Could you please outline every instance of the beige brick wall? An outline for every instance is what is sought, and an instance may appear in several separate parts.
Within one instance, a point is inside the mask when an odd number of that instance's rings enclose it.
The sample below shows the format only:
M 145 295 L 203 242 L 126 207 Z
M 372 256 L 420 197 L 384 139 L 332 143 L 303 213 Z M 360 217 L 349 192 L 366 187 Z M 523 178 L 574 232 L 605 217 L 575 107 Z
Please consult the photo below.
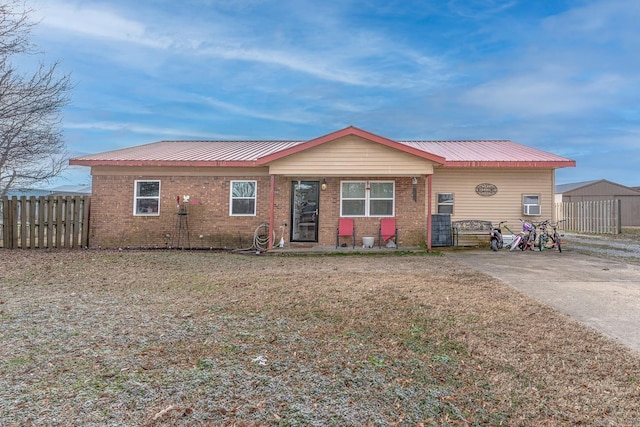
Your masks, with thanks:
M 168 244 L 175 243 L 179 219 L 177 214 L 176 197 L 188 194 L 195 203 L 187 205 L 190 244 L 194 247 L 213 247 L 242 248 L 251 246 L 255 229 L 263 222 L 269 222 L 270 177 L 264 175 L 239 177 L 203 176 L 113 175 L 102 174 L 93 176 L 93 191 L 90 224 L 90 247 L 164 247 Z M 426 186 L 424 177 L 420 177 L 416 186 L 417 200 L 413 200 L 413 187 L 410 177 L 395 178 L 396 197 L 395 208 L 400 246 L 412 246 L 424 243 L 426 235 Z M 319 245 L 334 245 L 340 209 L 340 177 L 327 178 L 327 190 L 320 192 L 319 215 Z M 257 180 L 257 215 L 247 217 L 229 216 L 229 188 L 231 179 Z M 136 180 L 161 180 L 160 216 L 133 216 L 134 184 Z M 275 178 L 274 208 L 275 242 L 279 241 L 282 230 L 281 225 L 286 222 L 285 242 L 289 242 L 291 183 L 294 178 L 279 176 Z M 362 245 L 362 236 L 375 236 L 377 244 L 379 218 L 354 218 L 356 230 L 357 245 Z M 348 180 L 389 180 L 389 177 L 349 177 Z M 307 181 L 322 181 L 323 177 L 303 177 Z
M 336 231 L 340 214 L 340 180 L 364 181 L 391 180 L 395 181 L 395 212 L 396 224 L 399 230 L 399 246 L 417 246 L 426 241 L 426 220 L 425 177 L 419 178 L 416 187 L 417 197 L 414 203 L 413 198 L 413 186 L 409 177 L 398 178 L 380 177 L 359 177 L 337 178 L 327 178 L 327 190 L 320 192 L 319 242 L 325 245 L 335 245 Z M 378 234 L 380 218 L 376 217 L 355 217 L 354 222 L 356 234 L 356 246 L 362 246 L 362 236 L 375 237 L 375 244 L 378 245 Z M 341 239 L 341 242 L 350 242 L 349 239 Z
M 257 216 L 229 216 L 229 191 L 231 178 L 211 177 L 121 176 L 98 175 L 93 177 L 93 183 L 90 228 L 90 247 L 164 247 L 167 243 L 166 235 L 170 234 L 169 244 L 175 239 L 179 226 L 177 196 L 189 195 L 192 201 L 187 206 L 187 222 L 191 246 L 242 248 L 251 246 L 254 232 L 261 222 L 269 220 L 269 177 L 259 176 L 234 177 L 233 180 L 242 179 L 258 181 L 257 198 Z M 133 216 L 134 182 L 141 180 L 161 180 L 160 216 Z

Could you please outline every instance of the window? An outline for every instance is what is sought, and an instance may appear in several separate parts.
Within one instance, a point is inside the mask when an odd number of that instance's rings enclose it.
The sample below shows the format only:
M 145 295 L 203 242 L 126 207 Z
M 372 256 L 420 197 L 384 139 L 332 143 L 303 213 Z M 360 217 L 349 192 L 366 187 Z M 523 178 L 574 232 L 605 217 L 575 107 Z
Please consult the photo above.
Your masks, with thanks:
M 135 181 L 134 208 L 134 215 L 147 216 L 159 216 L 160 196 L 160 181 Z
M 366 216 L 366 182 L 341 182 L 341 216 Z
M 541 215 L 540 196 L 538 195 L 523 195 L 523 214 L 528 216 Z
M 370 182 L 369 207 L 369 216 L 376 216 L 380 217 L 384 216 L 388 217 L 394 215 L 394 182 Z
M 395 190 L 395 183 L 392 181 L 343 181 L 341 184 L 341 216 L 365 216 L 388 217 L 394 216 L 395 202 L 394 196 Z
M 230 216 L 256 216 L 256 197 L 257 181 L 231 181 L 230 190 Z
M 453 193 L 437 193 L 437 214 L 453 214 L 454 201 L 454 197 Z

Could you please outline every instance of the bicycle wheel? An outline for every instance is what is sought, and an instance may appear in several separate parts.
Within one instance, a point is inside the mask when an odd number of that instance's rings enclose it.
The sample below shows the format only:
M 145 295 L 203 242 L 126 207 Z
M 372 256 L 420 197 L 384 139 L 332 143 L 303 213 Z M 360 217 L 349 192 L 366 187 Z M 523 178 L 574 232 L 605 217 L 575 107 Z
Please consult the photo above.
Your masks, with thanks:
M 512 251 L 518 247 L 521 240 L 522 240 L 522 236 L 521 235 L 517 235 L 514 239 L 510 247 L 510 251 Z
M 547 235 L 545 233 L 541 233 L 539 237 L 539 250 L 542 251 L 546 248 L 545 247 L 547 239 Z
M 554 232 L 553 238 L 556 246 L 559 252 L 562 252 L 561 243 L 561 239 L 560 235 L 556 232 L 555 234 Z

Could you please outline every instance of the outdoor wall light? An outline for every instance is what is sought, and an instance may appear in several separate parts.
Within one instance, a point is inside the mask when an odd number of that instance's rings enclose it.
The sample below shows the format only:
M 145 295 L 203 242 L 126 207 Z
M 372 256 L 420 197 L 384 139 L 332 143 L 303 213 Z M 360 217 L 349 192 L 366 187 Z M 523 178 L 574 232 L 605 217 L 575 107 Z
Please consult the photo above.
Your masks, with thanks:
M 323 191 L 326 190 L 327 186 L 327 182 L 326 179 L 323 179 L 321 184 L 321 188 Z
M 417 185 L 418 181 L 416 177 L 413 177 L 412 179 L 412 183 L 413 185 Z

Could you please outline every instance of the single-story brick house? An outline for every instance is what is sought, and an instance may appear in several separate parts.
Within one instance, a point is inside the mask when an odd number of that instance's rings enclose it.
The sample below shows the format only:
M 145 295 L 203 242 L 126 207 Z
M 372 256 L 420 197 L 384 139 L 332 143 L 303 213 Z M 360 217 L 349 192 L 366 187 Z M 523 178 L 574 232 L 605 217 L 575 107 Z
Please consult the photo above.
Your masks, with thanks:
M 164 141 L 71 159 L 70 164 L 91 167 L 92 187 L 90 242 L 91 247 L 162 247 L 188 227 L 191 246 L 216 247 L 242 247 L 251 243 L 256 229 L 263 223 L 269 224 L 272 237 L 270 244 L 277 245 L 282 236 L 287 246 L 305 245 L 334 246 L 339 218 L 353 218 L 357 245 L 361 245 L 363 236 L 378 236 L 381 218 L 394 218 L 398 229 L 398 246 L 432 246 L 432 218 L 447 215 L 453 220 L 478 219 L 496 222 L 506 220 L 515 227 L 519 218 L 544 219 L 553 217 L 555 169 L 574 166 L 576 161 L 505 140 L 461 141 L 397 141 L 354 127 L 347 128 L 306 141 Z

